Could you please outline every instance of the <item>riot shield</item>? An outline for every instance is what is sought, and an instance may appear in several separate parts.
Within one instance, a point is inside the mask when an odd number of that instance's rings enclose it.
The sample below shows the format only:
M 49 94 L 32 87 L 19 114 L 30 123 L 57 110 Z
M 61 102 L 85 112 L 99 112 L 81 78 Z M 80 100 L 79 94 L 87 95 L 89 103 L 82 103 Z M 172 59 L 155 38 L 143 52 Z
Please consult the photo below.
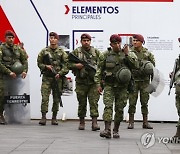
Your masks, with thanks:
M 5 86 L 5 103 L 4 107 L 5 111 L 5 118 L 8 123 L 21 123 L 26 124 L 30 122 L 30 99 L 29 80 L 29 76 L 26 76 L 25 80 L 24 78 L 23 80 L 19 74 L 16 79 L 13 79 L 9 77 L 4 76 Z
M 164 88 L 165 84 L 163 75 L 158 69 L 154 68 L 153 69 L 153 77 L 150 84 L 149 85 L 145 90 L 149 93 L 155 97 L 159 96 L 162 92 Z

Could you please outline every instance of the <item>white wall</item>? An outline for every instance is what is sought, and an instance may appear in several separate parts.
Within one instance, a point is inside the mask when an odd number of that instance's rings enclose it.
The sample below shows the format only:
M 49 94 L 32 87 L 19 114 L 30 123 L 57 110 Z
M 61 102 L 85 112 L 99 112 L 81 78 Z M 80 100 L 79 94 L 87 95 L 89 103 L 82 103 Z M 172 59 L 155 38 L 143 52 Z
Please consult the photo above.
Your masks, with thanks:
M 70 50 L 72 50 L 72 30 L 103 30 L 103 33 L 91 33 L 94 37 L 95 41 L 92 45 L 97 46 L 101 43 L 102 50 L 105 50 L 109 45 L 109 38 L 112 33 L 126 34 L 141 33 L 147 42 L 148 37 L 158 37 L 158 40 L 166 40 L 164 41 L 172 40 L 172 50 L 154 50 L 153 53 L 155 56 L 157 67 L 162 73 L 164 76 L 166 85 L 160 96 L 156 97 L 151 96 L 149 103 L 150 115 L 149 113 L 150 120 L 177 121 L 177 114 L 175 106 L 174 89 L 172 91 L 170 96 L 168 96 L 168 73 L 172 70 L 175 58 L 178 56 L 179 52 L 178 42 L 180 22 L 178 17 L 180 6 L 180 1 L 176 0 L 172 3 L 140 2 L 94 2 L 73 2 L 70 0 L 32 0 L 49 31 L 54 31 L 61 35 L 70 35 Z M 32 5 L 31 1 L 23 0 L 1 0 L 1 5 L 4 11 L 15 31 L 20 40 L 24 42 L 27 51 L 29 56 L 29 69 L 30 83 L 31 105 L 31 118 L 35 119 L 41 117 L 40 109 L 41 99 L 40 90 L 41 82 L 40 73 L 36 63 L 37 56 L 41 49 L 46 46 L 46 31 Z M 119 13 L 108 14 L 108 13 L 103 14 L 98 14 L 102 19 L 72 19 L 72 15 L 80 15 L 78 14 L 72 13 L 72 6 L 97 6 L 118 7 Z M 60 119 L 63 113 L 66 113 L 66 118 L 71 119 L 77 119 L 77 104 L 76 95 L 74 92 L 72 96 L 63 96 L 64 108 L 60 108 L 60 111 L 58 115 Z M 102 118 L 103 108 L 102 95 L 99 102 L 100 118 Z M 136 119 L 141 119 L 141 115 L 139 101 L 137 107 Z M 70 10 L 69 14 L 65 14 L 65 5 L 69 6 Z M 52 99 L 51 97 L 49 111 L 51 110 Z M 125 116 L 127 116 L 127 106 L 125 109 Z M 51 112 L 49 112 L 47 117 L 51 118 Z M 76 37 L 80 36 L 80 33 L 75 35 Z M 89 118 L 89 111 L 86 116 Z M 69 72 L 69 76 L 74 77 Z M 148 47 L 148 43 L 144 45 Z M 102 42 L 98 42 L 97 40 L 102 41 Z M 90 15 L 96 15 L 95 13 Z

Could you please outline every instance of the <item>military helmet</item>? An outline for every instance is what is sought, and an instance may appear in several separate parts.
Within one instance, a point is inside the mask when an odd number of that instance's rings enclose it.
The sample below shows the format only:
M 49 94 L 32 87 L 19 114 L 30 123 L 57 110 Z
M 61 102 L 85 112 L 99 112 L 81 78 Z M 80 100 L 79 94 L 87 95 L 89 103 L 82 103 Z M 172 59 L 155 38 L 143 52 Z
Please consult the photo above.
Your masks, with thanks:
M 153 68 L 154 68 L 153 64 L 149 61 L 142 61 L 141 68 L 142 71 L 147 75 L 152 75 L 153 73 Z
M 12 71 L 17 74 L 21 74 L 22 73 L 24 68 L 22 64 L 20 64 L 22 63 L 18 61 L 14 63 L 11 67 L 11 71 Z
M 129 82 L 131 78 L 131 71 L 126 67 L 122 67 L 121 69 L 117 71 L 116 76 L 116 77 L 118 81 L 118 82 L 123 83 L 129 83 Z

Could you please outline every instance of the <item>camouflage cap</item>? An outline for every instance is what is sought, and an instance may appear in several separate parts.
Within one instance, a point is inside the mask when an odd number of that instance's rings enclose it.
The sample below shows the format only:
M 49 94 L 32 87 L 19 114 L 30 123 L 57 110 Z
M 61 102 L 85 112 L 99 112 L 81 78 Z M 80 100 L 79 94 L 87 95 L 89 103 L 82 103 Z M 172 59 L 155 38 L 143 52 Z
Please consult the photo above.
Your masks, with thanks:
M 5 37 L 10 36 L 15 37 L 15 33 L 13 31 L 9 30 L 8 29 L 5 33 Z
M 59 40 L 59 35 L 58 34 L 54 32 L 50 32 L 49 35 L 49 36 L 53 36 L 57 39 Z
M 144 37 L 142 35 L 138 34 L 134 34 L 133 37 L 134 38 L 142 42 L 143 43 L 145 43 Z
M 88 34 L 87 33 L 83 33 L 81 36 L 81 41 L 83 39 L 87 39 L 91 40 L 91 36 Z
M 114 34 L 112 36 L 111 34 L 110 41 L 111 43 L 120 42 L 122 41 L 121 37 L 119 35 L 115 34 Z

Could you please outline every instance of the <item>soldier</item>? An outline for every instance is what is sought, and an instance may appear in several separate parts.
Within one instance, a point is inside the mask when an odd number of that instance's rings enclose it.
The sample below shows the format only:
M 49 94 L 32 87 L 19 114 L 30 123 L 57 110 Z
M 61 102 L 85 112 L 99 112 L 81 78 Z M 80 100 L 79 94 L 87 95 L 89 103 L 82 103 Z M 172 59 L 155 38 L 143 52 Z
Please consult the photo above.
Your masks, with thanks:
M 47 47 L 41 50 L 42 51 L 38 54 L 37 63 L 40 70 L 43 75 L 42 80 L 41 91 L 42 99 L 41 108 L 42 118 L 39 123 L 41 125 L 46 125 L 46 114 L 48 111 L 49 97 L 52 89 L 53 100 L 52 113 L 53 111 L 51 124 L 54 125 L 58 125 L 58 123 L 56 117 L 59 110 L 59 102 L 61 102 L 61 97 L 63 84 L 63 80 L 64 76 L 69 72 L 67 64 L 68 60 L 68 56 L 66 52 L 61 48 L 58 46 L 59 36 L 54 32 L 50 32 L 49 36 L 50 46 Z
M 4 109 L 4 85 L 3 77 L 9 77 L 13 79 L 17 78 L 17 76 L 21 74 L 21 77 L 24 79 L 26 77 L 28 69 L 28 63 L 26 55 L 25 55 L 23 50 L 17 45 L 14 44 L 15 36 L 14 32 L 7 30 L 5 33 L 5 43 L 2 43 L 0 47 L 0 124 L 4 124 L 6 123 L 3 115 Z
M 128 129 L 133 129 L 134 127 L 134 116 L 136 108 L 136 105 L 138 97 L 138 93 L 140 93 L 141 110 L 143 117 L 143 126 L 141 126 L 145 129 L 152 129 L 154 128 L 150 126 L 148 122 L 148 116 L 147 118 L 148 112 L 148 106 L 149 94 L 146 90 L 146 89 L 148 86 L 150 81 L 150 77 L 152 77 L 152 72 L 146 72 L 146 66 L 155 66 L 155 61 L 154 57 L 152 53 L 147 50 L 149 49 L 144 48 L 143 45 L 145 43 L 144 38 L 143 36 L 139 34 L 135 34 L 134 36 L 133 34 L 133 46 L 130 50 L 136 54 L 138 58 L 139 66 L 137 69 L 133 69 L 132 71 L 134 80 L 134 92 L 129 94 L 129 111 L 128 109 L 129 117 L 129 122 Z
M 175 91 L 176 97 L 175 96 L 176 100 L 176 106 L 179 118 L 178 122 L 177 123 L 177 127 L 176 125 L 177 129 L 176 133 L 174 137 L 175 138 L 176 138 L 180 139 L 180 54 L 179 57 L 176 59 L 173 72 L 170 73 L 170 77 L 172 81 L 172 85 L 174 82 L 175 87 Z M 180 43 L 180 38 L 178 40 Z
M 77 95 L 77 99 L 79 103 L 78 108 L 78 116 L 80 120 L 79 128 L 77 129 L 82 130 L 86 129 L 85 128 L 85 120 L 87 108 L 87 98 L 88 98 L 90 109 L 90 115 L 92 119 L 92 131 L 100 130 L 100 128 L 97 123 L 97 117 L 99 116 L 98 107 L 98 103 L 100 96 L 98 92 L 97 93 L 96 85 L 94 81 L 94 77 L 95 73 L 92 69 L 88 70 L 88 68 L 80 62 L 74 62 L 70 60 L 69 66 L 72 71 L 73 71 L 75 76 L 76 76 L 76 88 L 75 90 Z M 82 46 L 75 49 L 71 54 L 75 55 L 76 56 L 81 60 L 87 62 L 95 68 L 100 55 L 100 51 L 97 50 L 97 49 L 90 45 L 91 43 L 91 36 L 85 33 L 81 35 L 81 42 Z
M 127 91 L 129 83 L 131 79 L 131 74 L 130 69 L 136 66 L 137 58 L 135 54 L 128 51 L 128 47 L 126 44 L 122 50 L 121 47 L 121 42 L 122 40 L 120 36 L 116 34 L 112 34 L 110 38 L 110 45 L 111 47 L 106 51 L 103 54 L 100 58 L 100 60 L 98 64 L 98 68 L 95 77 L 95 81 L 97 85 L 98 92 L 101 94 L 102 92 L 101 80 L 104 80 L 104 86 L 103 101 L 105 106 L 103 115 L 103 119 L 105 123 L 105 127 L 104 131 L 100 132 L 100 137 L 111 138 L 111 126 L 113 111 L 113 103 L 115 103 L 115 109 L 114 107 L 115 112 L 114 119 L 113 138 L 119 138 L 119 129 L 120 123 L 123 119 L 123 110 L 127 103 Z

